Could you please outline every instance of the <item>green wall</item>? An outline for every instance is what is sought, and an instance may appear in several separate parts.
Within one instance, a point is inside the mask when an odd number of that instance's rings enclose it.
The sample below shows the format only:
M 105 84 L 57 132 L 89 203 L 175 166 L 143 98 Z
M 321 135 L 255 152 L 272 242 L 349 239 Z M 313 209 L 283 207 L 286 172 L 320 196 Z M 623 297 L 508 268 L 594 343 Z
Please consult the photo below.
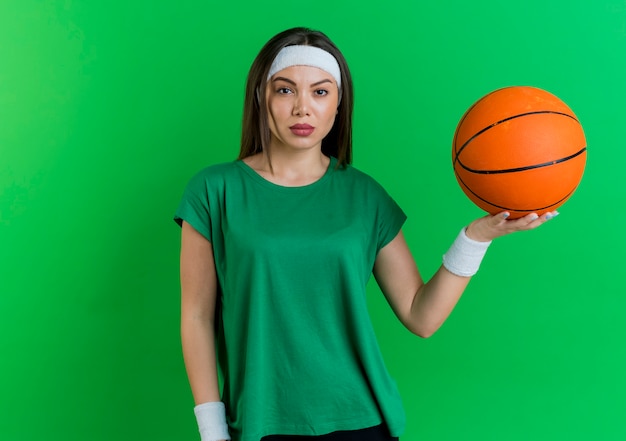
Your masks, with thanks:
M 624 191 L 626 70 L 626 4 L 623 0 L 498 2 L 494 1 L 400 1 L 368 6 L 361 1 L 256 2 L 108 0 L 1 0 L 0 5 L 0 436 L 1 440 L 197 440 L 191 398 L 181 358 L 178 331 L 178 229 L 171 219 L 186 181 L 203 166 L 237 156 L 244 78 L 255 54 L 269 37 L 285 28 L 303 24 L 324 30 L 342 49 L 351 66 L 356 88 L 355 165 L 378 179 L 410 215 L 404 231 L 424 275 L 430 277 L 460 227 L 481 214 L 459 190 L 450 167 L 450 146 L 456 122 L 471 103 L 491 90 L 508 85 L 532 85 L 551 91 L 569 104 L 583 123 L 588 140 L 588 165 L 578 192 L 561 208 L 561 216 L 539 230 L 499 239 L 491 248 L 480 271 L 447 323 L 433 338 L 424 341 L 407 333 L 392 315 L 373 282 L 370 286 L 371 306 L 386 360 L 401 389 L 409 421 L 404 440 L 626 440 L 626 371 L 624 266 L 626 199 Z

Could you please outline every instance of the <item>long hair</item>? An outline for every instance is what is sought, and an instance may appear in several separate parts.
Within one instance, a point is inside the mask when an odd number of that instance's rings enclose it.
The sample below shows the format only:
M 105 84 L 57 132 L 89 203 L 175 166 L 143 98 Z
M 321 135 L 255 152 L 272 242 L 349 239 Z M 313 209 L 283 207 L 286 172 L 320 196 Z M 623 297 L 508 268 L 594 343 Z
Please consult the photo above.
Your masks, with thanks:
M 238 159 L 243 159 L 265 150 L 269 155 L 270 132 L 265 92 L 269 70 L 276 56 L 283 47 L 294 45 L 305 45 L 318 47 L 330 53 L 338 62 L 341 73 L 341 99 L 338 105 L 338 113 L 332 128 L 322 142 L 322 152 L 328 156 L 333 156 L 337 158 L 337 165 L 342 167 L 352 162 L 352 124 L 353 102 L 353 87 L 351 75 L 345 58 L 336 46 L 326 35 L 321 32 L 302 27 L 298 27 L 283 31 L 272 38 L 263 46 L 253 63 L 248 74 L 245 92 L 240 153 Z

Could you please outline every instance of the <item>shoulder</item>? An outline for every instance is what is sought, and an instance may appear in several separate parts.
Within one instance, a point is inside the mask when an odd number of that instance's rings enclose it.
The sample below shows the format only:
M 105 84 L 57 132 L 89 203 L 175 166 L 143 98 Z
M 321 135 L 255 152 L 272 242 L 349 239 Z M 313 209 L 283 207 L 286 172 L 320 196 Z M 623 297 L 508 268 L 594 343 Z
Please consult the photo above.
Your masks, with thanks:
M 367 189 L 371 191 L 380 191 L 385 192 L 384 188 L 380 183 L 367 173 L 351 165 L 348 165 L 343 168 L 338 168 L 335 174 L 341 178 L 339 179 L 344 179 L 356 185 Z
M 344 189 L 349 193 L 350 197 L 353 201 L 358 201 L 359 205 L 367 209 L 375 210 L 387 213 L 391 212 L 395 215 L 399 213 L 403 216 L 400 208 L 392 195 L 373 177 L 367 173 L 349 165 L 347 167 L 338 169 L 335 175 L 339 176 L 338 186 Z
M 209 165 L 205 167 L 195 174 L 193 178 L 197 179 L 202 178 L 209 179 L 213 177 L 226 176 L 236 173 L 239 168 L 238 163 L 240 161 L 231 161 L 227 162 Z
M 188 185 L 192 187 L 199 186 L 213 186 L 227 181 L 235 176 L 237 176 L 241 169 L 238 165 L 238 160 L 229 162 L 214 164 L 207 166 L 192 176 Z

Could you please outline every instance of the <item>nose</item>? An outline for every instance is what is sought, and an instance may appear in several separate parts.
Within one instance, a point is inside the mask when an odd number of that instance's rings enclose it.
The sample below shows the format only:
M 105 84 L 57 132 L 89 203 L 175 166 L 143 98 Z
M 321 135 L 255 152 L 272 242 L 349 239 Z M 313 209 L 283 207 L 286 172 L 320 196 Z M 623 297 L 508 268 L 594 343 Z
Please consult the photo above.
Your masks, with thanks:
M 297 94 L 294 102 L 293 111 L 293 115 L 298 116 L 303 116 L 309 114 L 309 97 L 305 94 Z

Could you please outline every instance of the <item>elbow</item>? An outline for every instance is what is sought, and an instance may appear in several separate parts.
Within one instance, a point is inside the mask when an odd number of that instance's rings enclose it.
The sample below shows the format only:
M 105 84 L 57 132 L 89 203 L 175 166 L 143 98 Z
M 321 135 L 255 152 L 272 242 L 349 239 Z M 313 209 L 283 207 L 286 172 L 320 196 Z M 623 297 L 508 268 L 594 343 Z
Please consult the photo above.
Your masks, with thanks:
M 425 339 L 429 338 L 434 335 L 440 326 L 438 325 L 432 326 L 434 325 L 415 324 L 411 326 L 407 326 L 408 330 L 415 335 L 421 338 Z
M 423 339 L 427 339 L 431 337 L 434 333 L 435 332 L 423 332 L 419 333 L 416 333 L 417 336 Z
M 427 339 L 431 337 L 431 336 L 435 334 L 436 330 L 424 329 L 419 329 L 421 330 L 413 331 L 413 332 L 415 335 L 423 339 Z

